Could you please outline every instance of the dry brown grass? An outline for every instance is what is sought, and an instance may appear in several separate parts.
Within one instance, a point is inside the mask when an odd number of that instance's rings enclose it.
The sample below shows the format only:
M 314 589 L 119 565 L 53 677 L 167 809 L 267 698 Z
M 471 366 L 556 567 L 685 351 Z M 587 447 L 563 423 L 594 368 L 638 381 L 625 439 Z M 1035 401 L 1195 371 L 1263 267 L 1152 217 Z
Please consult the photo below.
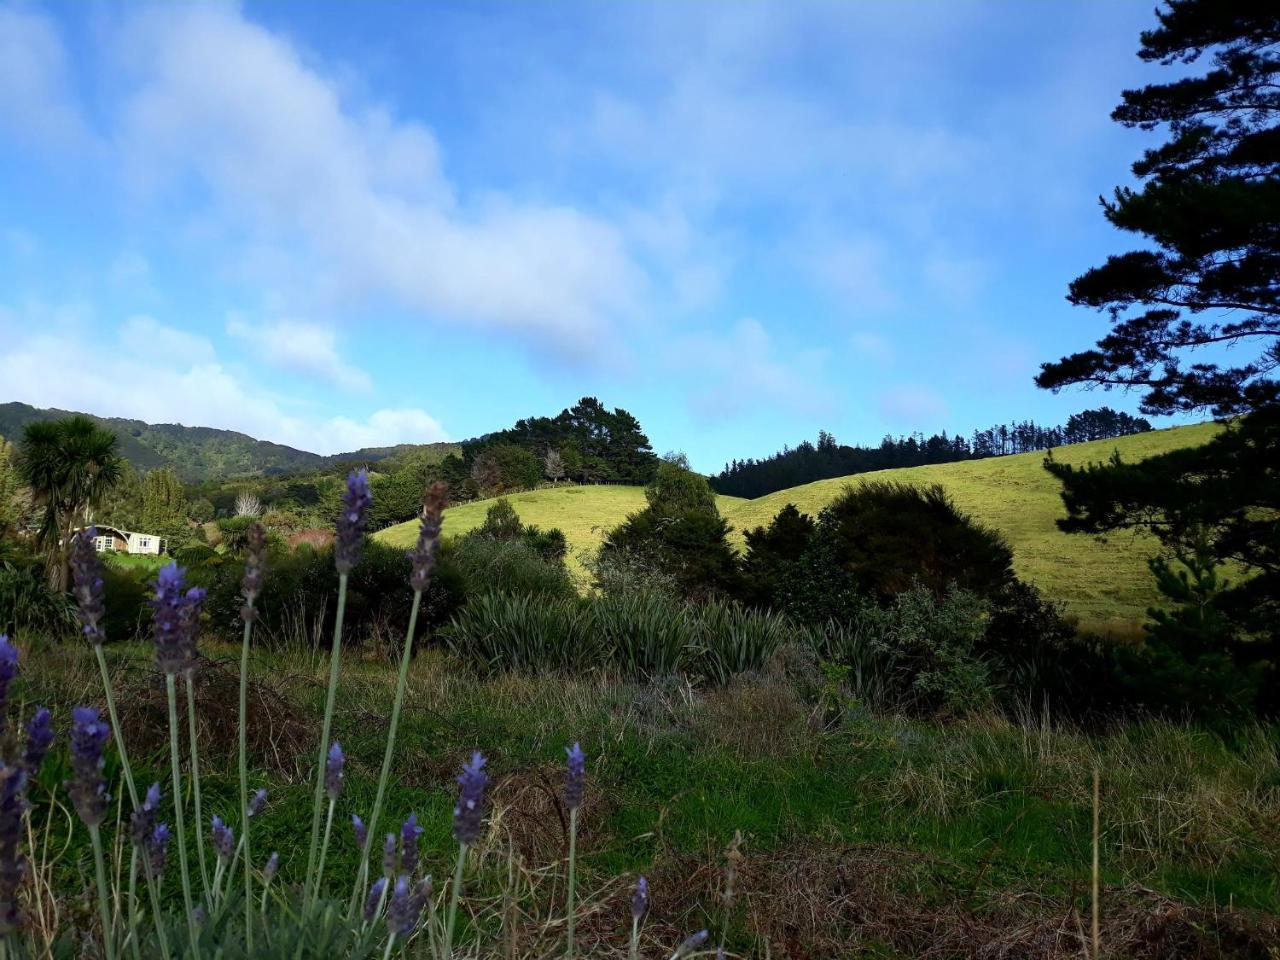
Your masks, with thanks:
M 288 782 L 298 782 L 305 774 L 315 736 L 314 724 L 304 709 L 277 687 L 260 678 L 251 678 L 248 690 L 247 750 L 251 766 L 267 770 Z M 213 768 L 231 769 L 237 760 L 239 716 L 239 674 L 219 661 L 202 658 L 195 676 L 197 732 L 201 762 Z M 117 683 L 117 702 L 124 739 L 137 758 L 161 757 L 168 748 L 168 708 L 164 682 L 158 673 L 150 670 L 132 671 Z M 185 728 L 185 686 L 180 683 L 178 708 Z

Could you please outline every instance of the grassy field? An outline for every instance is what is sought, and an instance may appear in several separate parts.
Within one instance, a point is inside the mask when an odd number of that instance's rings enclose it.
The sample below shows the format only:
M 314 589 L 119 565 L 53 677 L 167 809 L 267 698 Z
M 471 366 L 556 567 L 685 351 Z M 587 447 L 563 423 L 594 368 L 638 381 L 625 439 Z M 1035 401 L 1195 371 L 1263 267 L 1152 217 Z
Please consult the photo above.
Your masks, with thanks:
M 512 494 L 508 498 L 524 523 L 545 528 L 557 527 L 564 532 L 570 546 L 569 566 L 577 573 L 584 573 L 583 561 L 597 549 L 608 531 L 619 524 L 627 515 L 643 508 L 645 504 L 643 487 L 621 485 L 593 485 L 589 486 L 560 486 Z M 443 530 L 445 537 L 464 534 L 482 524 L 493 500 L 482 500 L 459 505 L 446 511 Z M 390 527 L 376 534 L 375 538 L 394 546 L 411 547 L 417 536 L 417 521 Z M 721 512 L 726 512 L 746 501 L 732 497 L 718 497 Z
M 1145 563 L 1155 548 L 1151 539 L 1127 534 L 1101 542 L 1095 538 L 1064 535 L 1054 524 L 1063 513 L 1057 482 L 1042 468 L 1042 452 L 982 460 L 876 472 L 806 484 L 752 500 L 720 496 L 720 510 L 735 527 L 734 536 L 740 540 L 742 531 L 766 523 L 788 502 L 814 515 L 850 483 L 878 477 L 914 483 L 941 483 L 965 511 L 1004 533 L 1014 549 L 1016 571 L 1059 601 L 1085 625 L 1095 629 L 1129 631 L 1156 599 Z M 524 522 L 563 530 L 571 546 L 571 565 L 581 574 L 582 560 L 598 547 L 605 532 L 645 504 L 641 488 L 623 486 L 545 488 L 509 497 Z M 1220 428 L 1212 423 L 1161 430 L 1135 436 L 1063 447 L 1054 452 L 1058 460 L 1076 464 L 1107 459 L 1115 449 L 1128 460 L 1137 460 L 1172 449 L 1206 442 Z M 445 535 L 462 534 L 482 523 L 490 501 L 479 501 L 454 507 L 446 513 Z M 376 537 L 399 547 L 412 545 L 417 525 L 410 522 L 383 530 Z
M 480 678 L 431 649 L 412 666 L 385 829 L 415 810 L 425 827 L 426 870 L 446 874 L 452 850 L 449 829 L 456 771 L 474 747 L 486 751 L 494 784 L 492 817 L 474 857 L 466 910 L 490 930 L 514 881 L 521 922 L 509 957 L 555 957 L 566 838 L 558 794 L 565 744 L 580 740 L 590 759 L 582 830 L 583 956 L 621 958 L 628 921 L 626 890 L 638 871 L 650 876 L 654 900 L 643 957 L 669 957 L 672 944 L 699 927 L 726 931 L 733 957 L 1080 957 L 1088 916 L 1092 769 L 1102 769 L 1103 941 L 1111 957 L 1265 957 L 1264 948 L 1233 938 L 1238 924 L 1275 936 L 1280 899 L 1280 770 L 1274 729 L 1242 729 L 1232 744 L 1178 725 L 1144 721 L 1101 735 L 985 718 L 949 725 L 873 716 L 851 704 L 834 714 L 816 707 L 817 668 L 796 666 L 718 690 L 696 691 L 677 681 L 638 686 L 601 675 Z M 272 798 L 255 831 L 256 851 L 281 850 L 283 879 L 296 881 L 305 867 L 311 791 L 309 776 L 323 698 L 324 660 L 259 652 L 254 653 L 250 738 L 253 783 L 268 785 Z M 369 810 L 380 760 L 395 673 L 382 658 L 357 659 L 347 652 L 334 730 L 349 758 L 338 823 Z M 212 646 L 213 662 L 198 673 L 205 810 L 224 813 L 235 805 L 236 650 Z M 112 646 L 109 652 L 125 730 L 143 784 L 166 776 L 164 706 L 147 647 Z M 42 701 L 63 719 L 74 702 L 102 702 L 91 654 L 80 644 L 31 650 L 17 698 L 21 712 Z M 34 794 L 34 822 L 54 831 L 36 872 L 64 889 L 82 889 L 90 858 L 85 830 L 50 803 L 67 771 L 47 767 Z M 334 896 L 345 896 L 355 865 L 349 827 L 335 832 L 328 874 Z M 725 850 L 737 830 L 743 834 L 735 907 L 727 923 L 719 898 Z M 84 901 L 72 897 L 65 909 L 83 920 Z M 109 826 L 109 842 L 128 831 Z

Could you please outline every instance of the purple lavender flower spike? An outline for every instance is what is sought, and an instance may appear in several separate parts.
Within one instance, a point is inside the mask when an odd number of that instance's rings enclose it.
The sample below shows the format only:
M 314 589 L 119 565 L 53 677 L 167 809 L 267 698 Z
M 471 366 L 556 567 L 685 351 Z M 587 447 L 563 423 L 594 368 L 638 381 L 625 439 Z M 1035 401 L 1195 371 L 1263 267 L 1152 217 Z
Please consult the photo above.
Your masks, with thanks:
M 579 808 L 583 803 L 585 780 L 585 755 L 581 749 L 579 743 L 575 742 L 572 748 L 566 748 L 568 754 L 564 795 L 566 807 L 571 810 Z
M 147 845 L 148 860 L 152 874 L 157 877 L 162 875 L 166 866 L 168 846 L 171 838 L 171 832 L 166 823 L 161 823 L 155 827 Z
M 412 933 L 421 913 L 422 905 L 411 888 L 408 875 L 402 874 L 397 877 L 387 909 L 387 925 L 393 934 L 404 937 Z
M 161 568 L 154 586 L 154 594 L 151 604 L 153 611 L 153 626 L 157 667 L 162 673 L 175 675 L 191 669 L 191 658 L 194 652 L 194 631 L 198 623 L 199 605 L 203 600 L 204 591 L 197 588 L 185 592 L 185 570 L 173 562 Z
M 443 512 L 446 506 L 448 485 L 438 481 L 429 488 L 424 499 L 417 542 L 414 548 L 408 552 L 412 569 L 410 583 L 414 591 L 425 591 L 429 583 L 431 573 L 435 563 L 441 531 Z
M 370 887 L 364 907 L 363 916 L 366 922 L 372 922 L 378 914 L 382 896 L 387 884 L 387 877 L 379 877 Z
M 273 851 L 263 869 L 263 875 L 264 883 L 270 883 L 278 871 L 279 867 L 279 856 L 278 852 Z
M 198 642 L 200 623 L 200 617 L 207 590 L 200 587 L 192 587 L 186 593 L 184 598 L 182 642 L 185 662 L 185 671 L 189 673 L 195 669 L 198 658 Z
M 642 919 L 647 912 L 649 905 L 649 884 L 645 876 L 641 875 L 638 879 L 631 900 L 631 907 L 633 918 L 637 922 Z
M 11 644 L 7 635 L 0 633 L 0 732 L 4 731 L 8 690 L 9 686 L 18 673 L 18 667 L 19 657 L 17 649 Z
M 268 795 L 266 788 L 259 788 L 249 800 L 246 812 L 248 818 L 254 818 L 263 810 L 267 801 Z
M 325 789 L 331 800 L 336 800 L 340 794 L 343 786 L 345 757 L 339 742 L 334 741 L 328 752 L 325 771 Z
M 348 574 L 358 561 L 368 513 L 372 500 L 367 470 L 363 468 L 350 473 L 342 499 L 342 511 L 338 519 L 335 552 L 335 564 L 339 574 Z
M 97 709 L 85 706 L 74 707 L 70 739 L 72 777 L 66 784 L 79 817 L 86 825 L 95 826 L 102 822 L 109 800 L 102 771 L 104 765 L 103 750 L 110 735 L 109 725 L 100 721 Z
M 55 732 L 52 725 L 51 712 L 41 705 L 34 713 L 26 728 L 27 738 L 22 762 L 22 766 L 29 776 L 36 776 L 55 738 Z
M 0 764 L 0 939 L 18 930 L 21 925 L 21 913 L 19 907 L 19 893 L 26 871 L 26 865 L 20 846 L 23 833 L 23 818 L 26 807 L 25 792 L 27 781 L 27 772 L 18 766 L 8 767 Z
M 148 789 L 143 802 L 141 806 L 135 809 L 131 817 L 131 836 L 135 845 L 142 849 L 146 848 L 155 828 L 157 814 L 161 800 L 161 789 L 159 783 L 153 783 Z
M 70 565 L 73 579 L 73 594 L 77 603 L 78 614 L 86 639 L 96 647 L 105 641 L 105 631 L 102 625 L 105 615 L 104 585 L 101 573 L 101 562 L 93 543 L 98 533 L 94 526 L 73 535 L 71 543 Z
M 212 841 L 220 860 L 225 863 L 229 863 L 235 851 L 235 840 L 233 830 L 225 824 L 219 816 L 213 815 L 211 822 L 211 831 Z
M 677 958 L 683 958 L 688 956 L 697 951 L 708 938 L 709 934 L 707 930 L 702 930 L 687 938 L 678 948 L 674 956 Z
M 241 590 L 245 603 L 241 610 L 241 617 L 246 623 L 256 619 L 257 613 L 255 605 L 262 588 L 264 576 L 266 543 L 266 533 L 261 523 L 255 522 L 246 531 L 247 550 Z
M 368 836 L 368 829 L 366 824 L 358 814 L 352 814 L 352 823 L 353 831 L 358 850 L 363 851 L 367 850 Z
M 488 778 L 483 769 L 486 761 L 480 752 L 476 750 L 470 763 L 464 766 L 462 773 L 457 779 L 460 786 L 458 802 L 454 810 L 454 837 L 460 844 L 471 844 L 479 837 L 485 810 L 485 790 Z
M 397 849 L 396 837 L 394 833 L 388 833 L 384 842 L 383 861 L 383 867 L 384 875 L 389 877 L 396 872 L 399 864 Z
M 419 837 L 425 830 L 418 825 L 416 813 L 411 813 L 402 825 L 401 834 L 400 870 L 411 876 L 416 872 L 419 861 L 419 850 L 418 845 Z

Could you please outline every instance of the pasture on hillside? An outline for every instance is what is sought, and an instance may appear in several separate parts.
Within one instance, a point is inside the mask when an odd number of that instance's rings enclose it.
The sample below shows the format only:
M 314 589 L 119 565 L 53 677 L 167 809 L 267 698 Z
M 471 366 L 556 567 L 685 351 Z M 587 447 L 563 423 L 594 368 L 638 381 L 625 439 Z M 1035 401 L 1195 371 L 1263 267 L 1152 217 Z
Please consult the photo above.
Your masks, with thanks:
M 1104 542 L 1094 537 L 1062 534 L 1054 523 L 1064 514 L 1057 481 L 1043 469 L 1044 453 L 1033 453 L 875 472 L 814 482 L 751 500 L 718 496 L 719 510 L 734 527 L 733 537 L 740 545 L 743 531 L 767 523 L 787 502 L 814 516 L 849 484 L 885 478 L 916 484 L 941 483 L 962 510 L 1003 533 L 1013 549 L 1017 574 L 1036 584 L 1090 629 L 1131 632 L 1157 598 L 1146 562 L 1158 546 L 1152 538 L 1139 534 L 1115 535 Z M 597 550 L 606 532 L 645 504 L 643 488 L 624 486 L 563 486 L 512 494 L 508 498 L 525 524 L 561 528 L 569 542 L 571 568 L 581 576 L 586 573 L 582 562 Z M 1052 452 L 1056 460 L 1073 464 L 1104 461 L 1115 451 L 1127 460 L 1138 460 L 1180 447 L 1204 444 L 1221 428 L 1211 422 L 1062 447 Z M 461 504 L 446 511 L 445 536 L 457 536 L 482 524 L 492 499 Z M 416 534 L 416 522 L 392 526 L 375 536 L 393 546 L 410 546 Z

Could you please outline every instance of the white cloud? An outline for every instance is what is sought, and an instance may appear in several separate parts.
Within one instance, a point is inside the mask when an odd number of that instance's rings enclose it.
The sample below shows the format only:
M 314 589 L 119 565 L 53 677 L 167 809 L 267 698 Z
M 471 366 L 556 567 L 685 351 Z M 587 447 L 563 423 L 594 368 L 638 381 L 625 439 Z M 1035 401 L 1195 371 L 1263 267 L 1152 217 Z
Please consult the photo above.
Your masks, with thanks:
M 0 7 L 0 102 L 0 129 L 7 127 L 20 139 L 52 148 L 81 147 L 91 139 L 75 102 L 70 84 L 67 56 L 60 39 L 49 20 L 42 15 L 10 6 Z
M 341 417 L 330 420 L 325 428 L 333 437 L 332 443 L 345 452 L 373 446 L 389 446 L 401 443 L 424 443 L 448 440 L 447 435 L 437 420 L 419 409 L 383 409 L 375 412 L 363 423 Z
M 418 409 L 382 409 L 361 420 L 348 417 L 326 418 L 286 409 L 278 398 L 218 360 L 207 341 L 145 317 L 132 317 L 120 327 L 116 343 L 95 343 L 89 333 L 92 325 L 80 309 L 40 308 L 0 309 L 0 383 L 5 384 L 6 399 L 146 421 L 217 427 L 323 454 L 345 452 L 358 447 L 448 439 L 438 420 Z
M 372 382 L 365 372 L 343 359 L 338 349 L 337 336 L 332 328 L 294 320 L 277 320 L 255 325 L 234 314 L 227 322 L 227 333 L 251 345 L 256 357 L 274 366 L 319 377 L 340 388 L 355 392 L 366 392 L 372 389 Z
M 613 225 L 574 208 L 491 195 L 471 204 L 460 204 L 441 167 L 439 146 L 426 126 L 394 119 L 385 109 L 358 109 L 344 102 L 339 84 L 306 61 L 286 39 L 250 22 L 232 7 L 188 5 L 153 9 L 135 22 L 128 47 L 141 81 L 124 104 L 117 142 L 134 183 L 152 189 L 193 177 L 202 184 L 229 232 L 246 230 L 263 245 L 298 250 L 340 296 L 390 298 L 430 317 L 515 331 L 546 348 L 584 356 L 602 348 L 613 321 L 633 310 L 643 277 L 630 258 L 623 235 Z
M 205 337 L 162 325 L 152 317 L 145 315 L 135 315 L 126 320 L 118 330 L 118 340 L 128 356 L 148 366 L 157 363 L 169 366 L 201 366 L 214 363 L 216 359 L 213 344 Z
M 780 408 L 806 414 L 824 413 L 831 409 L 830 398 L 821 383 L 825 352 L 805 349 L 786 359 L 759 320 L 747 318 L 740 321 L 725 333 L 698 333 L 679 338 L 673 343 L 669 363 L 675 369 L 686 374 L 694 373 L 696 385 L 689 394 L 689 406 L 694 414 L 706 421 L 721 421 L 747 415 L 766 407 Z

